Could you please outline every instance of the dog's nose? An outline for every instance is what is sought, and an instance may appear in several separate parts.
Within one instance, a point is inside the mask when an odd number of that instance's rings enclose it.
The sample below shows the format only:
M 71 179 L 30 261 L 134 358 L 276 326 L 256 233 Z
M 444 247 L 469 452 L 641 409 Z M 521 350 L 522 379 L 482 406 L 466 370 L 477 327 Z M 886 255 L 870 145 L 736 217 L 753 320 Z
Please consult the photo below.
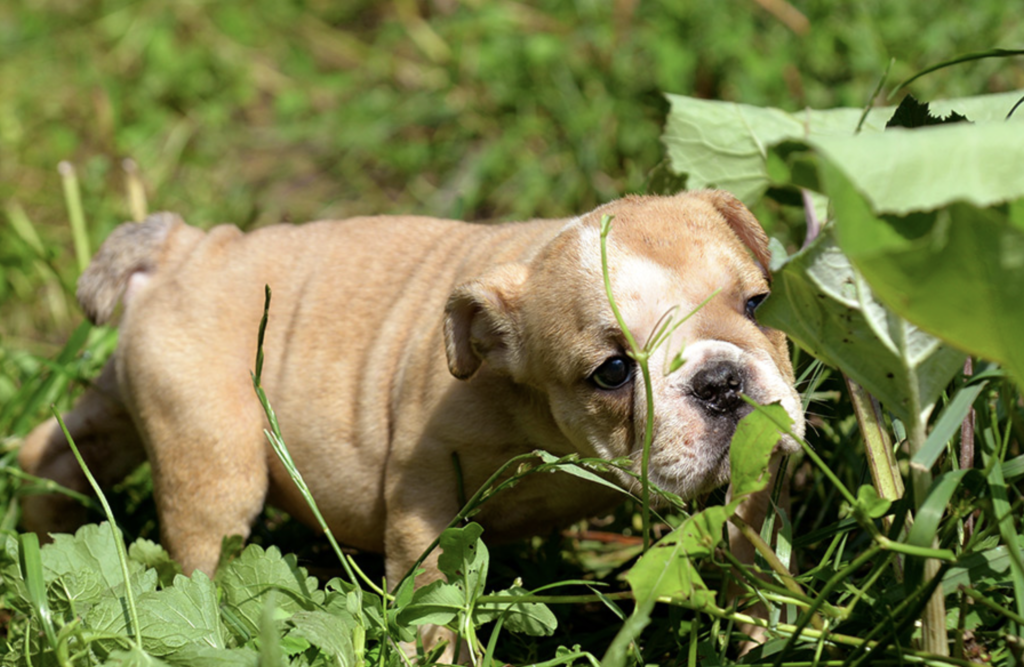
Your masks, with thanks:
M 720 360 L 708 363 L 691 378 L 690 385 L 690 393 L 708 410 L 717 414 L 723 414 L 736 412 L 745 404 L 741 396 L 744 389 L 744 374 L 741 368 L 733 362 L 726 360 Z

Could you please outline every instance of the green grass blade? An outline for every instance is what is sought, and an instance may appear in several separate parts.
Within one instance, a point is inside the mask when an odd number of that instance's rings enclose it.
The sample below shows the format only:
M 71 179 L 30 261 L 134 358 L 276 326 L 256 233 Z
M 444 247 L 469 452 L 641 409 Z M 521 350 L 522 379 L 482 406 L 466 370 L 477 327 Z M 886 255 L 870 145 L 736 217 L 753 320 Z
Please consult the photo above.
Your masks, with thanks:
M 59 393 L 58 386 L 68 380 L 69 374 L 67 368 L 87 344 L 90 332 L 93 328 L 92 324 L 86 321 L 77 327 L 54 362 L 48 364 L 53 371 L 50 375 L 41 380 L 37 378 L 23 386 L 13 400 L 0 411 L 0 424 L 5 424 L 9 419 L 13 421 L 9 429 L 16 433 L 27 431 L 44 405 L 53 402 Z
M 1017 616 L 1024 616 L 1024 559 L 1017 547 L 1019 540 L 1019 536 L 1014 524 L 1014 515 L 1011 509 L 1001 465 L 993 465 L 988 475 L 988 479 L 992 502 L 992 511 L 998 525 L 998 529 L 1003 542 L 1007 546 L 1010 557 L 1010 568 Z M 1022 629 L 1014 622 L 1011 626 L 1011 633 L 1018 636 Z
M 866 103 L 861 116 L 855 129 L 854 134 L 859 134 L 873 106 L 875 100 L 880 93 L 889 75 L 891 68 L 895 61 L 893 56 L 889 61 L 875 88 Z
M 131 217 L 133 221 L 141 221 L 145 219 L 147 215 L 148 207 L 144 186 L 136 162 L 130 158 L 126 158 L 122 163 L 122 167 L 125 173 L 126 184 L 126 196 Z
M 950 403 L 943 411 L 921 449 L 914 457 L 914 463 L 924 467 L 931 468 L 940 455 L 945 451 L 947 443 L 960 428 L 975 400 L 987 384 L 987 380 L 962 387 Z
M 20 546 L 19 554 L 22 573 L 27 589 L 29 600 L 41 624 L 50 647 L 56 652 L 58 647 L 58 641 L 47 599 L 47 589 L 43 574 L 40 548 L 38 538 L 35 533 L 24 533 L 19 536 Z
M 33 493 L 50 494 L 54 493 L 64 495 L 75 500 L 91 510 L 102 511 L 101 507 L 93 498 L 62 485 L 54 480 L 33 475 L 25 472 L 13 465 L 0 465 L 0 472 L 22 482 L 28 482 L 32 486 L 22 485 L 17 495 L 29 495 Z
M 1021 455 L 1003 463 L 1001 467 L 1002 467 L 1003 476 L 1006 481 L 1012 481 L 1019 477 L 1024 476 L 1024 455 Z
M 269 317 L 269 310 L 272 294 L 268 284 L 265 288 L 265 301 L 264 312 L 259 326 L 255 367 L 255 371 L 252 375 L 252 380 L 256 394 L 267 417 L 271 429 L 263 431 L 270 444 L 313 513 L 318 524 L 323 531 L 346 572 L 358 595 L 362 593 L 358 583 L 359 578 L 373 591 L 386 599 L 387 594 L 363 573 L 353 561 L 343 553 L 302 476 L 298 470 L 282 437 L 276 415 L 261 385 L 261 377 L 264 359 L 263 345 Z
M 12 228 L 25 244 L 31 248 L 38 258 L 43 259 L 46 257 L 46 251 L 44 245 L 33 224 L 21 206 L 14 202 L 8 202 L 5 206 L 5 211 Z
M 649 351 L 640 348 L 632 334 L 629 330 L 615 300 L 612 290 L 608 260 L 607 240 L 610 233 L 613 216 L 605 215 L 601 218 L 600 231 L 600 249 L 603 281 L 607 297 L 615 318 L 627 342 L 629 354 L 636 362 L 643 376 L 647 407 L 643 445 L 641 459 L 641 508 L 643 548 L 645 552 L 650 547 L 650 496 L 649 463 L 653 434 L 654 411 L 652 382 L 648 365 Z
M 939 524 L 945 513 L 952 495 L 960 485 L 963 479 L 972 470 L 966 469 L 946 473 L 937 478 L 916 513 L 913 525 L 907 538 L 908 545 L 924 548 L 931 547 L 939 530 Z M 909 591 L 920 584 L 922 575 L 922 562 L 916 558 L 911 558 L 905 562 L 905 583 Z
M 83 272 L 87 266 L 91 257 L 91 251 L 85 219 L 78 179 L 74 168 L 70 162 L 63 161 L 57 166 L 63 183 L 65 200 L 69 216 L 79 273 Z

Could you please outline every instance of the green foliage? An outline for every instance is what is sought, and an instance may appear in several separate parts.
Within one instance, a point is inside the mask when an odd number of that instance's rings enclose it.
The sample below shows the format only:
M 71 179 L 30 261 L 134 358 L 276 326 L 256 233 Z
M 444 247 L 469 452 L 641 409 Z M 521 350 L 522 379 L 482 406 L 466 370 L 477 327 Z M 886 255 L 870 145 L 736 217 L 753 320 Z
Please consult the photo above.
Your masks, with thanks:
M 730 447 L 731 484 L 733 501 L 729 506 L 734 508 L 744 497 L 762 490 L 768 486 L 769 478 L 765 473 L 768 468 L 770 457 L 782 434 L 787 433 L 792 426 L 792 420 L 780 404 L 759 407 L 739 422 Z
M 216 581 L 197 571 L 190 578 L 177 573 L 170 582 L 161 583 L 158 570 L 151 567 L 153 546 L 143 539 L 130 545 L 128 565 L 134 584 L 139 622 L 137 646 L 124 609 L 125 595 L 118 550 L 108 525 L 86 525 L 73 536 L 59 534 L 54 542 L 39 548 L 4 533 L 0 567 L 8 600 L 26 615 L 27 623 L 3 656 L 3 664 L 35 664 L 37 660 L 74 654 L 101 661 L 153 661 L 176 665 L 251 664 L 257 656 L 267 657 L 270 638 L 292 665 L 357 665 L 365 659 L 367 635 L 374 640 L 374 651 L 381 651 L 381 600 L 334 579 L 323 586 L 297 565 L 293 556 L 251 545 L 217 573 Z M 485 596 L 488 555 L 479 526 L 472 524 L 462 529 L 451 529 L 442 536 L 440 566 L 449 579 L 417 590 L 390 621 L 400 623 L 396 636 L 411 639 L 409 627 L 427 623 L 445 624 L 460 616 L 470 628 L 501 618 L 507 631 L 550 636 L 557 620 L 543 603 L 515 601 L 528 593 L 519 586 Z M 387 664 L 394 664 L 398 656 L 392 652 Z
M 837 367 L 869 391 L 904 421 L 915 419 L 918 407 L 932 406 L 963 363 L 964 355 L 942 344 L 939 340 L 887 311 L 876 299 L 871 289 L 835 243 L 832 230 L 828 229 L 808 247 L 794 256 L 775 274 L 772 296 L 757 313 L 762 322 L 788 332 L 791 338 L 824 362 Z M 910 398 L 916 394 L 920 400 L 912 406 Z
M 484 529 L 472 522 L 463 528 L 450 528 L 443 533 L 440 539 L 441 554 L 438 559 L 438 568 L 448 581 L 435 581 L 415 591 L 409 604 L 399 611 L 399 621 L 413 625 L 450 625 L 469 641 L 470 647 L 477 652 L 481 651 L 475 628 L 485 623 L 500 619 L 508 630 L 539 636 L 552 634 L 558 622 L 546 605 L 535 602 L 516 602 L 514 598 L 524 596 L 527 592 L 519 585 L 484 598 L 489 564 L 489 552 L 480 538 Z
M 806 452 L 846 498 L 854 520 L 871 540 L 851 549 L 843 523 L 831 527 L 832 543 L 818 569 L 838 552 L 843 554 L 830 568 L 838 574 L 821 587 L 804 575 L 810 607 L 802 613 L 782 655 L 817 637 L 809 627 L 817 612 L 840 621 L 841 628 L 819 636 L 852 646 L 846 663 L 859 664 L 913 640 L 935 659 L 949 654 L 946 606 L 959 631 L 1018 634 L 1024 611 L 1024 562 L 1019 553 L 1020 521 L 1011 508 L 1022 499 L 1002 478 L 1008 452 L 1019 452 L 1019 391 L 1023 381 L 1015 341 L 1020 309 L 1013 305 L 1024 285 L 1019 269 L 1017 215 L 1024 193 L 1014 165 L 1022 164 L 1020 119 L 1005 120 L 1019 93 L 960 99 L 939 105 L 973 121 L 920 129 L 880 131 L 894 109 L 808 111 L 794 114 L 727 103 L 675 98 L 664 138 L 673 167 L 699 186 L 724 182 L 754 205 L 763 197 L 782 205 L 804 202 L 809 236 L 806 248 L 777 266 L 773 294 L 757 312 L 761 321 L 784 330 L 800 345 L 871 392 L 891 415 L 892 429 L 907 441 L 905 460 L 913 487 L 905 498 L 885 497 L 880 488 L 860 484 L 856 499 L 816 453 Z M 965 352 L 999 362 L 1017 384 L 954 380 Z M 980 454 L 957 459 L 956 436 L 972 405 L 979 411 L 980 435 Z M 862 600 L 875 600 L 872 614 L 884 614 L 890 624 L 859 633 Z M 838 580 L 887 551 L 889 555 L 848 586 L 847 597 L 838 593 Z M 892 126 L 932 126 L 925 107 L 914 120 L 906 102 Z M 984 605 L 993 615 L 969 615 L 965 600 Z M 928 417 L 934 405 L 945 406 L 928 437 Z M 977 508 L 984 518 L 974 534 L 966 517 Z M 892 551 L 906 554 L 904 568 L 891 571 Z M 990 601 L 998 588 L 1007 591 L 1009 608 Z M 986 646 L 995 655 L 1006 655 L 1006 643 L 990 640 Z M 886 594 L 893 583 L 901 583 L 902 602 Z M 815 239 L 816 227 L 827 215 L 833 221 Z M 872 466 L 897 466 L 883 454 Z M 861 428 L 877 422 L 858 412 Z M 963 656 L 963 642 L 954 642 L 954 657 Z M 981 565 L 997 565 L 982 575 Z M 964 587 L 957 596 L 952 581 Z
M 835 204 L 837 237 L 841 246 L 881 299 L 903 316 L 966 351 L 999 362 L 1024 384 L 1024 356 L 1014 340 L 1023 323 L 1018 305 L 1024 278 L 1024 267 L 1017 257 L 1024 248 L 1024 230 L 1010 214 L 1024 203 L 1024 185 L 1009 173 L 1024 159 L 1024 133 L 1003 124 L 947 125 L 924 132 L 902 132 L 890 137 L 865 137 L 859 148 L 845 140 L 827 141 L 821 144 L 823 181 Z M 944 162 L 944 167 L 929 176 L 923 166 Z M 862 173 L 869 160 L 873 167 L 868 175 Z
M 138 557 L 153 554 L 152 546 L 140 540 L 129 547 L 129 567 L 137 596 L 140 646 L 132 643 L 124 609 L 125 597 L 118 551 L 108 525 L 86 525 L 73 536 L 61 535 L 40 550 L 43 578 L 58 634 L 45 645 L 32 641 L 34 625 L 48 622 L 38 612 L 27 617 L 28 626 L 6 650 L 3 664 L 34 664 L 53 655 L 91 656 L 92 661 L 182 665 L 251 665 L 258 654 L 264 616 L 269 608 L 271 621 L 283 644 L 293 649 L 291 664 L 356 664 L 354 628 L 370 624 L 362 610 L 347 604 L 347 595 L 331 582 L 324 588 L 294 564 L 294 557 L 283 557 L 274 549 L 267 552 L 253 544 L 218 574 L 216 584 L 199 571 L 189 577 L 177 574 L 170 583 L 159 583 L 158 571 Z M 13 537 L 6 535 L 0 565 L 9 599 L 17 607 L 34 606 L 30 573 L 19 569 L 18 558 L 23 552 Z

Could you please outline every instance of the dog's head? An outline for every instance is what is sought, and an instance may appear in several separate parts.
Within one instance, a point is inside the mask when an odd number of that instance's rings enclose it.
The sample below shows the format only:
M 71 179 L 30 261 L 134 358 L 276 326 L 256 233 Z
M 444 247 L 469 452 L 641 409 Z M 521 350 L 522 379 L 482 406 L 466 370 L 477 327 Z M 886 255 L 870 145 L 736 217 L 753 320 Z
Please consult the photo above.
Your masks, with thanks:
M 584 456 L 630 457 L 639 462 L 647 411 L 644 381 L 610 305 L 603 283 L 599 228 L 604 215 L 614 216 L 607 246 L 611 290 L 628 329 L 641 347 L 667 323 L 671 326 L 688 316 L 649 358 L 655 413 L 650 478 L 660 487 L 688 498 L 729 481 L 729 444 L 738 420 L 752 410 L 742 393 L 763 404 L 780 401 L 794 421 L 794 431 L 801 434 L 804 423 L 784 335 L 758 324 L 752 312 L 769 291 L 767 237 L 750 212 L 730 194 L 717 191 L 698 191 L 671 197 L 630 197 L 610 203 L 569 223 L 529 264 L 501 265 L 479 279 L 456 289 L 449 298 L 445 327 L 449 366 L 455 377 L 468 378 L 483 366 L 529 389 L 563 436 Z M 779 449 L 794 450 L 792 439 L 782 439 Z M 668 373 L 680 350 L 684 364 Z

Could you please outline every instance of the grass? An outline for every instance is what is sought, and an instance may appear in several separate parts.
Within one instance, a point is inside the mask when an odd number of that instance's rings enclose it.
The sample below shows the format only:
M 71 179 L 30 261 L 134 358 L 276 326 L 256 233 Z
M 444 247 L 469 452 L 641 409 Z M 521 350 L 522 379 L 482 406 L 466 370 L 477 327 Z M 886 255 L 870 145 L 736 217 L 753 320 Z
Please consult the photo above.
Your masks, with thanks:
M 18 494 L 41 487 L 37 481 L 24 488 L 11 459 L 19 437 L 48 414 L 51 402 L 64 409 L 101 367 L 117 340 L 111 330 L 84 328 L 72 294 L 84 257 L 122 220 L 138 217 L 142 208 L 175 210 L 202 227 L 227 219 L 249 229 L 275 221 L 401 212 L 460 217 L 507 219 L 575 214 L 623 193 L 663 189 L 659 137 L 666 107 L 661 92 L 683 93 L 784 108 L 862 106 L 892 56 L 893 82 L 957 55 L 1019 45 L 1024 29 L 1019 11 L 1009 3 L 986 0 L 961 13 L 934 4 L 799 2 L 810 27 L 802 36 L 753 2 L 738 0 L 671 2 L 368 2 L 154 2 L 49 0 L 0 6 L 0 392 L 0 434 L 6 446 L 0 483 L 0 527 L 12 531 L 18 522 Z M 850 647 L 843 664 L 868 663 L 867 641 L 903 647 L 912 635 L 922 592 L 899 583 L 902 559 L 881 549 L 853 518 L 851 505 L 818 466 L 803 458 L 796 463 L 791 534 L 801 584 Z M 1012 542 L 1021 500 L 1019 392 L 996 376 L 976 403 L 980 469 L 947 500 L 950 510 L 935 528 L 941 546 L 976 559 L 973 571 L 1001 572 L 1011 554 L 997 545 Z M 615 583 L 638 550 L 629 539 L 641 532 L 639 507 L 629 502 L 607 525 L 532 541 L 493 555 L 492 572 L 499 587 L 528 572 L 533 585 L 584 578 Z M 810 410 L 810 445 L 842 485 L 855 491 L 870 479 L 854 408 L 842 378 L 795 352 Z M 1009 661 L 1006 634 L 1020 634 L 1013 589 L 1001 575 L 969 580 L 961 563 L 946 568 L 954 656 L 992 655 Z M 643 659 L 662 664 L 709 664 L 733 656 L 729 622 L 676 605 L 656 605 L 643 636 Z M 613 597 L 553 607 L 560 624 L 555 638 L 536 640 L 504 635 L 502 647 L 517 663 L 550 658 L 561 644 L 601 656 L 631 610 Z M 914 93 L 923 100 L 1023 88 L 1024 72 L 1012 61 L 980 60 L 914 82 Z M 329 578 L 339 565 L 330 548 L 272 510 L 256 526 L 256 543 L 303 546 L 301 560 Z M 143 469 L 109 497 L 128 539 L 155 535 L 148 477 Z M 794 248 L 802 225 L 790 210 L 765 204 L 756 212 L 775 237 Z M 786 659 L 838 665 L 823 643 L 801 643 Z M 937 471 L 956 471 L 954 432 L 938 457 Z M 700 571 L 715 591 L 729 574 L 721 562 Z M 809 607 L 789 592 L 761 590 L 796 609 Z M 359 568 L 379 580 L 380 562 L 360 555 Z M 941 403 L 951 402 L 968 381 L 959 377 Z M 901 438 L 900 425 L 883 418 L 881 428 Z M 1005 489 L 1005 496 L 986 496 L 984 484 Z M 670 514 L 665 531 L 682 519 Z

